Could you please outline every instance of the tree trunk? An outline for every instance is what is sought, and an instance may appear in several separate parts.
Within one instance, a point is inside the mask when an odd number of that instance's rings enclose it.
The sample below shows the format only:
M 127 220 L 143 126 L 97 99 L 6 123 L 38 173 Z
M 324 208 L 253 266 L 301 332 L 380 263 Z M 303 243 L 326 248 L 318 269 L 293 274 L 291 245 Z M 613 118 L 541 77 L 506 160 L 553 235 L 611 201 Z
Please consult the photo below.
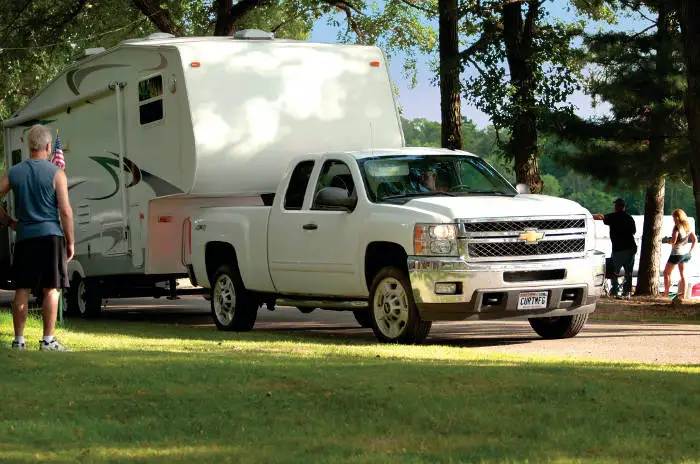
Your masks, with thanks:
M 636 295 L 659 295 L 659 285 L 661 241 L 665 194 L 665 176 L 664 172 L 666 141 L 670 130 L 670 112 L 666 105 L 666 100 L 670 98 L 665 81 L 673 69 L 673 53 L 674 49 L 672 41 L 673 27 L 670 22 L 671 12 L 666 4 L 662 2 L 659 7 L 655 43 L 655 85 L 654 98 L 651 102 L 652 111 L 649 117 L 650 138 L 649 143 L 649 158 L 652 162 L 650 167 L 654 176 L 646 191 L 643 232 Z
M 230 36 L 233 26 L 231 19 L 231 9 L 233 5 L 232 0 L 216 0 L 214 4 L 214 8 L 216 12 L 216 19 L 214 34 L 216 36 Z
M 684 52 L 688 84 L 685 102 L 685 109 L 688 122 L 688 132 L 691 144 L 692 154 L 690 163 L 693 182 L 693 188 L 696 210 L 696 214 L 700 214 L 700 2 L 696 0 L 679 0 L 680 21 L 684 46 Z
M 438 0 L 439 18 L 440 87 L 441 101 L 441 143 L 444 148 L 455 149 L 462 149 L 463 144 L 462 137 L 461 93 L 459 76 L 461 63 L 459 53 L 458 30 L 458 13 L 457 0 Z
M 182 32 L 172 20 L 168 10 L 161 9 L 160 4 L 163 3 L 159 0 L 133 0 L 134 5 L 140 10 L 142 14 L 148 18 L 155 26 L 159 31 L 169 33 L 177 36 L 181 36 Z
M 216 36 L 230 36 L 236 29 L 236 25 L 250 12 L 256 8 L 268 5 L 272 2 L 269 0 L 240 0 L 233 5 L 233 0 L 215 0 L 213 7 L 216 12 L 216 20 L 214 34 Z
M 528 9 L 525 20 L 522 16 L 522 4 L 518 2 L 509 3 L 504 6 L 502 11 L 504 40 L 511 79 L 511 83 L 514 87 L 513 105 L 515 113 L 508 150 L 513 157 L 516 177 L 517 182 L 527 184 L 533 194 L 542 192 L 543 183 L 540 176 L 539 165 L 537 126 L 537 114 L 535 94 L 535 70 L 531 61 L 534 30 L 539 12 L 540 1 L 528 1 Z
M 665 175 L 662 174 L 653 180 L 646 190 L 643 232 L 638 276 L 635 295 L 659 295 L 660 260 L 662 227 L 664 210 L 665 190 Z

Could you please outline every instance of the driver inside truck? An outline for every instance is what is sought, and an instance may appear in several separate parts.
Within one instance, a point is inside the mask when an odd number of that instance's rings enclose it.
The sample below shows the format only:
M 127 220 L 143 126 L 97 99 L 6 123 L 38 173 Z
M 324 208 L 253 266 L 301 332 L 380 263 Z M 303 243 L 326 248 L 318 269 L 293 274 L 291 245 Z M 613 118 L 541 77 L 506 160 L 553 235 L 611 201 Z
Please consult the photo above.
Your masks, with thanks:
M 421 190 L 425 189 L 428 191 L 435 191 L 437 182 L 437 173 L 432 170 L 428 170 L 423 173 L 420 180 L 420 184 L 422 188 Z

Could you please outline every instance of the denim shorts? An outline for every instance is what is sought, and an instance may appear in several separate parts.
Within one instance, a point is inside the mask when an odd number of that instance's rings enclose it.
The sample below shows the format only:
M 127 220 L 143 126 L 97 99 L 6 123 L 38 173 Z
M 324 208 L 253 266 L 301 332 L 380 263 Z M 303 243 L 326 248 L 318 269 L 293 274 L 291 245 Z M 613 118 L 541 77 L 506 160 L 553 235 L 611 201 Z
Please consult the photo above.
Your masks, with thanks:
M 669 256 L 668 263 L 674 265 L 682 263 L 686 263 L 689 262 L 691 258 L 691 254 L 673 254 Z

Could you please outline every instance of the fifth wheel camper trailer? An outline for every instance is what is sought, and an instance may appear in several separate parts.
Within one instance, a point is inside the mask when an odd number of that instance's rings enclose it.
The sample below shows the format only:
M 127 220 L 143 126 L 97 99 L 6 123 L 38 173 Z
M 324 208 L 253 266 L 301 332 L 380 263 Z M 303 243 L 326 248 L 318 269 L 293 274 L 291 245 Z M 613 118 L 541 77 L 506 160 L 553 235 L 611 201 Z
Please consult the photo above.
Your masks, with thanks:
M 124 42 L 109 50 L 89 49 L 3 124 L 7 168 L 29 157 L 25 132 L 35 123 L 47 124 L 62 141 L 76 236 L 75 258 L 68 264 L 72 288 L 68 293 L 68 311 L 86 316 L 98 314 L 104 298 L 161 295 L 167 285 L 174 297 L 175 279 L 188 276 L 182 260 L 184 220 L 201 208 L 236 205 L 264 205 L 274 194 L 291 158 L 308 153 L 372 148 L 401 148 L 405 143 L 384 55 L 378 47 L 312 43 L 272 39 L 271 34 L 247 30 L 230 37 L 177 38 L 163 33 Z M 12 288 L 11 265 L 14 233 L 5 229 L 0 237 L 0 254 L 3 288 Z M 6 200 L 8 211 L 14 213 L 11 193 Z

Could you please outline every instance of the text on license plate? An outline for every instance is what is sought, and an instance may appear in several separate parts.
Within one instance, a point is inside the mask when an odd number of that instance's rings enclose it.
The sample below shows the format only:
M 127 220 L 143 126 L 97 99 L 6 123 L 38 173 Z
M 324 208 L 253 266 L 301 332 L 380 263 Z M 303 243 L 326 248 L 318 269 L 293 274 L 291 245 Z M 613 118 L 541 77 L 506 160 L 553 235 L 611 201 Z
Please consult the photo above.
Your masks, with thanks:
M 519 294 L 519 297 L 517 309 L 520 310 L 543 309 L 547 307 L 548 292 L 544 291 L 536 291 L 532 292 L 523 292 Z

